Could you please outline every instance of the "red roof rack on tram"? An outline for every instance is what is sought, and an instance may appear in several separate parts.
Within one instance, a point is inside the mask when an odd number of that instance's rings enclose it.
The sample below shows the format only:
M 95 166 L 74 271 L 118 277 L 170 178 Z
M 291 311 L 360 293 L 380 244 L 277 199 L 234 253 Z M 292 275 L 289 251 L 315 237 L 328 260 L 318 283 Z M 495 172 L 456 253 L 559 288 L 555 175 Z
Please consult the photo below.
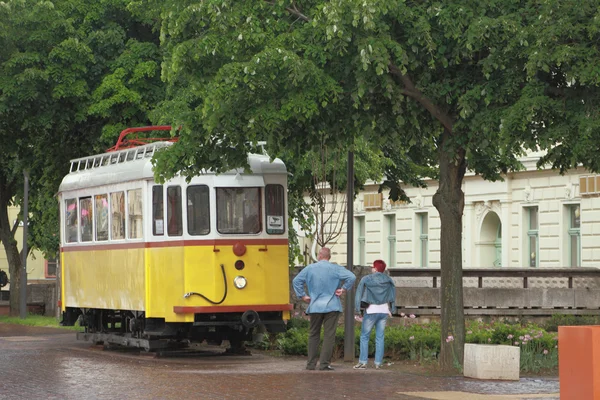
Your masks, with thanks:
M 152 131 L 169 131 L 173 128 L 169 125 L 165 125 L 161 126 L 149 126 L 132 128 L 128 128 L 122 131 L 115 145 L 107 150 L 106 152 L 111 152 L 143 145 L 158 141 L 177 142 L 179 138 L 177 137 L 148 138 L 137 137 L 135 138 L 126 138 L 126 136 L 132 133 Z

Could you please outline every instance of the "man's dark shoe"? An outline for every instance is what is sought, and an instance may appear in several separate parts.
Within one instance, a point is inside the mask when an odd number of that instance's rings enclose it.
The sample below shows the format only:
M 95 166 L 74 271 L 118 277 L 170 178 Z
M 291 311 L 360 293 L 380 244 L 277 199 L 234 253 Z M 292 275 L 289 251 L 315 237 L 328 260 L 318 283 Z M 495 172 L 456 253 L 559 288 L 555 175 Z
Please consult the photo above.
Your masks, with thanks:
M 320 368 L 321 371 L 333 371 L 336 369 L 330 366 L 327 366 L 323 368 Z
M 306 370 L 315 370 L 315 367 L 313 366 L 308 366 L 307 365 Z

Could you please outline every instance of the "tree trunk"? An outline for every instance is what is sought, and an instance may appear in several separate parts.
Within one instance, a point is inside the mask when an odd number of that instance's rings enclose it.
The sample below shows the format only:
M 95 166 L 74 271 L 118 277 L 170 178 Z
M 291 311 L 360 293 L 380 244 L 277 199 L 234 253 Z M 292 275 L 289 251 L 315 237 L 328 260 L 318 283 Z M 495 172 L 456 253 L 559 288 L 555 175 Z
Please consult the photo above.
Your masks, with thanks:
M 17 246 L 17 242 L 14 237 L 11 231 L 11 224 L 8 215 L 8 201 L 4 201 L 5 199 L 0 198 L 0 240 L 3 244 L 9 266 L 10 284 L 10 316 L 17 316 L 20 314 L 19 303 L 22 263 L 20 254 Z
M 441 223 L 440 251 L 441 265 L 441 340 L 440 366 L 443 370 L 450 371 L 463 365 L 463 357 L 465 333 L 463 302 L 462 259 L 462 217 L 464 206 L 464 194 L 461 187 L 466 169 L 465 152 L 462 148 L 453 153 L 447 152 L 447 144 L 452 135 L 446 129 L 443 134 L 439 154 L 439 166 L 440 170 L 439 187 L 433 198 L 433 204 L 439 212 Z

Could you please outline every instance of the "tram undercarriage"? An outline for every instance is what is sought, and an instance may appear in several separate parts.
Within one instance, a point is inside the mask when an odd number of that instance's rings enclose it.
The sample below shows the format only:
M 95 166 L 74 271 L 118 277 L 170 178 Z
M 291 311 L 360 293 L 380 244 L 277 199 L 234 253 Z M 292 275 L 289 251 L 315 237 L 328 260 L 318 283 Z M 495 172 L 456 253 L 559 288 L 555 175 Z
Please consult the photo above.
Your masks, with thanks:
M 257 312 L 250 310 L 243 313 L 227 313 L 195 314 L 194 323 L 173 323 L 167 322 L 162 318 L 146 318 L 144 311 L 89 309 L 66 308 L 60 325 L 73 326 L 78 321 L 85 331 L 77 333 L 77 339 L 105 345 L 111 344 L 142 349 L 146 351 L 154 351 L 170 349 L 180 349 L 188 346 L 193 343 L 205 342 L 219 345 L 226 339 L 231 346 L 226 351 L 234 353 L 245 353 L 245 342 L 259 340 L 265 331 L 272 333 L 285 331 L 285 324 L 281 312 Z

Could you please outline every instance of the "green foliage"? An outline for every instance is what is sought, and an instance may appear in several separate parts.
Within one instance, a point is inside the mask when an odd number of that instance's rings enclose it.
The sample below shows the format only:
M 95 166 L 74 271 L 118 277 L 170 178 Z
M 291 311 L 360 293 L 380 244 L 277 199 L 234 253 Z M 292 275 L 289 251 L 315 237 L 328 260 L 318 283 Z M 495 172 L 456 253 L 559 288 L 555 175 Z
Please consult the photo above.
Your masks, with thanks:
M 538 372 L 542 369 L 556 369 L 558 365 L 557 354 L 557 335 L 546 331 L 537 325 L 529 324 L 495 322 L 488 324 L 474 321 L 467 325 L 466 343 L 471 343 L 519 346 L 521 350 L 521 372 Z M 435 323 L 424 324 L 394 325 L 386 327 L 384 355 L 388 360 L 401 360 L 406 359 L 415 360 L 421 363 L 428 363 L 436 361 L 440 351 L 440 323 Z M 299 318 L 292 318 L 288 323 L 288 332 L 278 335 L 277 348 L 286 354 L 295 355 L 306 355 L 308 339 L 308 320 Z M 339 326 L 336 331 L 334 354 L 337 358 L 343 356 L 344 340 L 344 331 L 343 326 Z M 369 342 L 369 355 L 373 356 L 375 349 L 375 333 L 373 329 Z M 360 329 L 358 325 L 355 329 L 355 351 L 358 355 L 360 341 Z
M 208 166 L 217 171 L 246 165 L 245 154 L 253 142 L 266 139 L 268 154 L 285 160 L 291 171 L 290 189 L 301 193 L 314 185 L 313 178 L 316 160 L 320 160 L 322 149 L 330 149 L 325 179 L 341 190 L 345 187 L 345 155 L 352 147 L 356 152 L 357 187 L 369 179 L 379 180 L 386 169 L 397 169 L 396 177 L 408 182 L 418 181 L 410 170 L 414 163 L 405 161 L 404 140 L 390 139 L 391 127 L 382 113 L 390 111 L 370 105 L 354 107 L 357 102 L 356 49 L 331 38 L 331 24 L 316 22 L 324 17 L 323 2 L 309 1 L 289 8 L 285 3 L 217 1 L 198 3 L 193 2 L 167 2 L 164 7 L 162 28 L 163 45 L 167 52 L 163 71 L 170 93 L 169 97 L 156 111 L 157 118 L 164 123 L 185 124 L 181 134 L 185 141 L 159 156 L 157 167 L 162 177 L 168 177 L 178 170 L 189 176 Z M 185 142 L 195 142 L 207 148 L 192 150 Z
M 284 334 L 280 334 L 276 341 L 277 345 L 277 349 L 281 350 L 284 354 L 301 355 L 307 355 L 308 337 L 308 332 L 306 329 L 296 328 L 292 328 L 287 330 Z
M 23 170 L 27 169 L 31 178 L 29 197 L 30 247 L 39 248 L 50 257 L 58 252 L 58 208 L 54 197 L 62 178 L 68 171 L 70 159 L 102 151 L 111 145 L 121 129 L 131 125 L 148 125 L 148 113 L 164 96 L 164 86 L 160 80 L 160 52 L 158 46 L 158 32 L 152 33 L 151 28 L 138 20 L 127 9 L 127 0 L 105 0 L 92 3 L 80 0 L 60 0 L 52 2 L 35 0 L 14 0 L 0 5 L 0 143 L 0 207 L 5 208 L 13 199 L 18 207 L 22 204 Z M 7 233 L 10 228 L 9 221 L 0 220 L 0 229 Z
M 291 318 L 287 323 L 287 329 L 288 331 L 294 328 L 303 330 L 307 330 L 309 327 L 310 322 L 308 319 L 304 318 Z
M 596 316 L 580 316 L 560 314 L 554 314 L 549 320 L 544 323 L 544 330 L 551 332 L 558 332 L 558 326 L 569 326 L 592 325 L 600 325 L 600 318 Z

